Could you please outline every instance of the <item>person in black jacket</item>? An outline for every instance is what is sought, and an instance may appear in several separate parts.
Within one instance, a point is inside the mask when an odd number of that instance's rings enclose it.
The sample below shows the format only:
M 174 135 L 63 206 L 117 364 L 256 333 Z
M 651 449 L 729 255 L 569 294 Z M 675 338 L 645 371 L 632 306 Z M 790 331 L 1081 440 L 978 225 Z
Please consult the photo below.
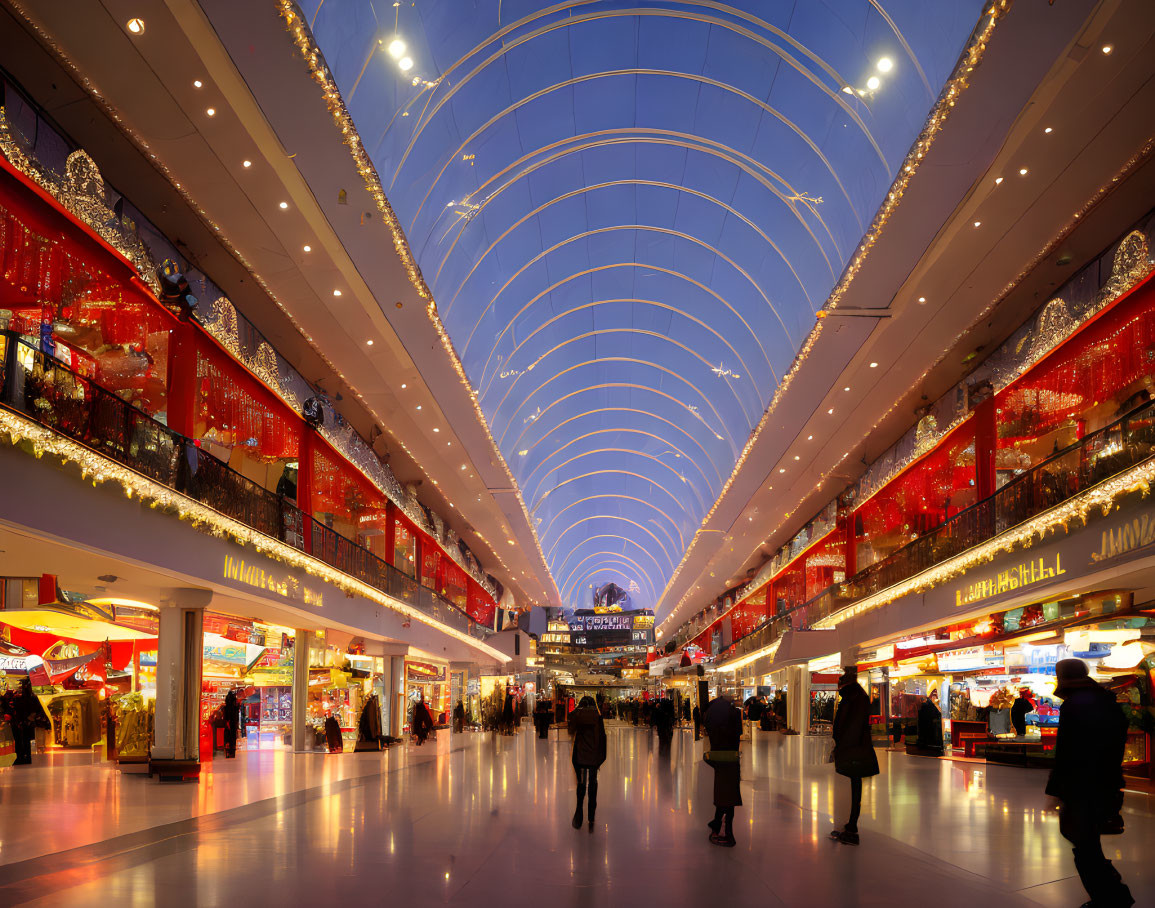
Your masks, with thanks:
M 695 703 L 692 709 L 692 718 L 694 729 L 694 738 L 696 742 L 700 737 L 702 718 L 702 714 L 699 705 Z
M 225 699 L 223 709 L 225 754 L 226 758 L 235 758 L 240 712 L 239 702 L 234 690 L 229 690 Z
M 570 712 L 567 722 L 569 732 L 573 740 L 571 760 L 577 777 L 577 802 L 572 824 L 574 829 L 580 829 L 583 821 L 583 804 L 588 790 L 588 821 L 590 834 L 594 831 L 598 787 L 597 774 L 607 755 L 607 742 L 604 721 L 593 699 L 587 695 L 582 698 L 577 708 Z
M 733 833 L 734 808 L 742 805 L 740 790 L 740 771 L 739 752 L 743 723 L 741 710 L 735 707 L 727 695 L 722 694 L 709 703 L 703 717 L 711 748 L 703 758 L 714 770 L 713 798 L 715 806 L 715 818 L 708 824 L 711 830 L 709 839 L 713 844 L 732 848 L 736 843 Z
M 1026 716 L 1036 708 L 1029 696 L 1030 690 L 1023 688 L 1014 702 L 1011 709 L 1011 720 L 1016 736 L 1021 737 L 1025 736 L 1027 727 Z
M 943 748 L 942 718 L 938 703 L 939 697 L 937 689 L 933 689 L 920 708 L 917 722 L 918 732 L 917 743 L 919 747 L 935 751 L 941 756 Z
M 1060 799 L 1060 833 L 1072 843 L 1076 869 L 1091 900 L 1083 908 L 1125 908 L 1134 904 L 1134 899 L 1118 872 L 1103 854 L 1100 837 L 1106 827 L 1117 818 L 1122 804 L 1124 780 L 1122 770 L 1127 721 L 1113 694 L 1090 678 L 1085 663 L 1078 659 L 1064 659 L 1056 664 L 1057 684 L 1055 694 L 1063 700 L 1055 744 L 1055 760 L 1045 793 Z
M 839 683 L 840 700 L 833 719 L 833 746 L 832 756 L 836 772 L 849 778 L 851 783 L 851 806 L 849 818 L 843 829 L 831 831 L 831 838 L 848 845 L 858 845 L 860 841 L 857 824 L 860 815 L 863 778 L 878 775 L 879 769 L 870 731 L 870 701 L 866 692 L 858 682 L 856 666 L 846 666 Z

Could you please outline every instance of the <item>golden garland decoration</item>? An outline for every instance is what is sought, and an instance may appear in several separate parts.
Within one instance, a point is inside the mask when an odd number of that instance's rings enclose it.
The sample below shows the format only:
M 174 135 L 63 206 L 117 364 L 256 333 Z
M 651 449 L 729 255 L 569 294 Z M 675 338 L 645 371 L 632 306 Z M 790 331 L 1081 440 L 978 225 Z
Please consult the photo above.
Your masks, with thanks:
M 202 532 L 246 546 L 264 556 L 318 578 L 339 588 L 348 594 L 362 597 L 456 639 L 503 663 L 510 661 L 508 656 L 461 631 L 443 624 L 410 605 L 392 597 L 312 556 L 228 517 L 200 502 L 146 477 L 117 462 L 12 411 L 0 407 L 0 437 L 16 448 L 26 441 L 37 459 L 49 454 L 79 468 L 82 478 L 91 482 L 93 486 L 107 482 L 118 484 L 128 498 L 136 497 L 150 507 L 172 513 Z

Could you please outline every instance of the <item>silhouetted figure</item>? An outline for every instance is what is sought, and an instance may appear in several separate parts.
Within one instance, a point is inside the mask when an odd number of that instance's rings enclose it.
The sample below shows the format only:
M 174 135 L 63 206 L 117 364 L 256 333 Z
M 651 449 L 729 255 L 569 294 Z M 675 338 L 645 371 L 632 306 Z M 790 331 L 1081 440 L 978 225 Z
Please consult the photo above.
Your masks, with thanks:
M 674 725 L 676 721 L 675 708 L 673 702 L 667 698 L 663 698 L 655 705 L 653 714 L 655 727 L 658 733 L 660 747 L 666 749 L 670 746 Z
M 540 739 L 544 739 L 548 737 L 548 732 L 553 716 L 553 711 L 548 702 L 539 698 L 536 705 L 534 716 L 534 723 Z
M 23 677 L 17 690 L 7 692 L 3 699 L 3 710 L 8 713 L 10 728 L 13 736 L 16 758 L 13 765 L 28 765 L 32 763 L 31 754 L 31 747 L 37 727 L 49 728 L 51 724 L 39 700 L 33 691 L 29 677 Z
M 932 690 L 920 708 L 918 715 L 918 729 L 917 746 L 934 751 L 941 755 L 943 750 L 943 739 L 941 713 L 938 704 L 939 696 L 937 690 Z
M 340 725 L 338 719 L 331 715 L 324 720 L 324 729 L 326 738 L 327 748 L 330 753 L 339 753 L 343 752 L 343 739 Z
M 513 697 L 507 686 L 501 718 L 502 733 L 508 735 L 514 734 L 515 729 Z
M 459 733 L 463 733 L 465 721 L 466 716 L 463 701 L 459 700 L 453 711 L 454 732 Z
M 1026 716 L 1035 709 L 1035 705 L 1029 698 L 1029 689 L 1020 689 L 1019 695 L 1014 702 L 1011 708 L 1011 722 L 1014 728 L 1016 736 L 1021 737 L 1025 736 L 1027 727 Z
M 734 808 L 741 806 L 739 749 L 742 730 L 742 713 L 733 704 L 728 695 L 722 694 L 708 705 L 703 718 L 711 748 L 704 755 L 705 760 L 714 770 L 714 790 L 715 818 L 708 824 L 711 830 L 710 841 L 716 845 L 732 847 L 736 844 L 733 834 Z
M 224 741 L 226 758 L 235 758 L 239 721 L 240 709 L 235 690 L 229 690 L 225 698 L 222 715 L 224 723 Z
M 572 824 L 575 829 L 580 829 L 583 821 L 583 804 L 588 791 L 588 816 L 589 832 L 593 832 L 596 812 L 598 783 L 597 778 L 598 770 L 606 759 L 607 743 L 604 721 L 593 699 L 587 695 L 582 698 L 577 708 L 570 712 L 567 722 L 569 732 L 573 740 L 571 760 L 577 779 L 577 802 Z
M 412 731 L 417 745 L 423 745 L 434 726 L 433 716 L 423 700 L 419 700 L 415 705 L 412 722 Z
M 702 718 L 702 714 L 699 706 L 695 704 L 692 710 L 692 718 L 694 729 L 694 737 L 695 741 L 700 740 L 700 735 Z
M 851 806 L 849 818 L 843 830 L 833 830 L 830 837 L 844 844 L 859 845 L 858 821 L 861 808 L 863 778 L 878 775 L 879 768 L 871 737 L 870 724 L 870 699 L 857 680 L 857 667 L 848 665 L 838 683 L 840 699 L 833 720 L 832 729 L 834 745 L 832 755 L 836 773 L 849 778 L 851 783 Z
M 1085 663 L 1078 659 L 1064 659 L 1056 664 L 1056 696 L 1063 698 L 1055 746 L 1055 761 L 1045 793 L 1060 799 L 1060 832 L 1072 844 L 1076 868 L 1093 908 L 1123 908 L 1135 904 L 1130 891 L 1103 852 L 1099 836 L 1117 820 L 1122 803 L 1124 779 L 1121 771 L 1128 723 L 1113 694 L 1090 678 Z

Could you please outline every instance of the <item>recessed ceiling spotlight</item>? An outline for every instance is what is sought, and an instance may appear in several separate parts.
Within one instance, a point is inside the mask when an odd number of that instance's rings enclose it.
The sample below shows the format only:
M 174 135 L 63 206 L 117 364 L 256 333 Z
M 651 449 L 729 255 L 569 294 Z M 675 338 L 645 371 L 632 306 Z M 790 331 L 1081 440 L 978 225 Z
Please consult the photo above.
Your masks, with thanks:
M 808 441 L 813 440 L 813 435 L 808 435 L 807 439 Z
M 779 471 L 779 473 L 784 473 L 786 472 L 785 468 L 780 468 Z
M 890 72 L 893 68 L 894 64 L 892 59 L 888 57 L 883 57 L 878 60 L 876 65 L 878 70 L 881 72 L 886 73 Z
M 407 384 L 403 383 L 400 385 L 401 389 L 405 389 L 407 388 Z
M 137 18 L 131 18 L 126 23 L 126 28 L 131 34 L 139 36 L 145 32 L 145 24 L 143 19 Z
M 402 72 L 408 72 L 414 65 L 413 59 L 407 56 L 402 58 L 398 61 L 398 65 Z
M 422 409 L 422 405 L 417 405 L 416 408 L 416 410 L 420 411 Z
M 1021 176 L 1025 176 L 1028 172 L 1028 168 L 1024 167 L 1019 169 L 1019 173 Z
M 973 224 L 974 227 L 977 228 L 981 226 L 981 221 L 974 221 Z
M 834 409 L 832 408 L 831 408 L 827 410 L 828 414 L 828 415 L 832 415 L 834 413 Z
M 206 111 L 207 116 L 212 117 L 216 116 L 216 112 L 215 108 L 209 107 Z
M 251 161 L 247 159 L 242 162 L 242 166 L 247 169 L 251 167 L 252 166 L 252 162 Z
M 366 341 L 368 346 L 372 346 L 374 343 L 374 339 L 370 339 Z M 433 431 L 437 431 L 436 429 Z
M 1051 134 L 1053 131 L 1052 127 L 1047 127 L 1043 130 L 1045 134 Z
M 851 390 L 849 386 L 845 386 L 844 388 L 844 392 L 848 392 Z
M 920 304 L 924 304 L 926 303 L 926 299 L 924 296 L 920 296 L 917 301 Z
M 801 456 L 795 455 L 794 458 L 795 461 L 799 461 Z
M 462 470 L 468 469 L 466 464 L 462 464 L 460 468 Z
M 307 244 L 303 246 L 303 251 L 306 253 L 310 253 L 312 250 L 310 245 Z
M 1000 185 L 1003 181 L 1003 177 L 1000 176 L 995 179 L 995 185 Z
M 866 83 L 868 90 L 873 91 L 877 90 L 881 84 L 881 80 L 876 76 L 871 76 Z
M 876 368 L 879 364 L 876 362 L 871 362 L 869 365 L 870 368 Z
M 203 83 L 200 79 L 192 81 L 195 88 L 199 89 L 203 87 Z
M 440 431 L 438 427 L 434 427 L 433 430 L 434 433 L 439 433 L 439 431 Z
M 287 210 L 289 206 L 287 202 L 283 201 L 279 203 L 279 208 L 283 210 Z
M 334 297 L 338 297 L 342 296 L 342 291 L 339 289 L 333 289 L 332 293 Z
M 387 52 L 392 58 L 397 59 L 401 57 L 406 52 L 406 43 L 399 38 L 395 38 L 387 47 Z
M 1114 48 L 1112 44 L 1106 44 L 1101 47 L 1101 52 L 1105 55 L 1109 55 L 1113 52 Z

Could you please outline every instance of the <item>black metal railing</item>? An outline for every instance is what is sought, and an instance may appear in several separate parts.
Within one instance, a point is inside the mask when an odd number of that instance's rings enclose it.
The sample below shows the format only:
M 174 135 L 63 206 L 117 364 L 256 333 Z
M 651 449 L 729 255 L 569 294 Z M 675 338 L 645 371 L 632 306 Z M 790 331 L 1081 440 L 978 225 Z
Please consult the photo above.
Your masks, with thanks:
M 830 586 L 807 601 L 784 610 L 718 655 L 719 661 L 730 661 L 769 646 L 787 629 L 807 629 L 845 607 L 910 578 L 1059 505 L 1099 483 L 1155 456 L 1155 400 L 1135 409 L 1109 425 L 1082 438 L 1008 482 L 989 497 L 973 505 L 842 583 Z
M 299 509 L 295 503 L 260 486 L 206 451 L 193 440 L 181 435 L 87 378 L 76 373 L 11 332 L 0 332 L 0 403 L 110 459 L 207 506 L 225 516 L 309 554 L 348 575 L 415 608 L 439 622 L 483 640 L 492 630 L 476 623 L 452 602 L 416 581 L 364 547 L 320 523 Z

